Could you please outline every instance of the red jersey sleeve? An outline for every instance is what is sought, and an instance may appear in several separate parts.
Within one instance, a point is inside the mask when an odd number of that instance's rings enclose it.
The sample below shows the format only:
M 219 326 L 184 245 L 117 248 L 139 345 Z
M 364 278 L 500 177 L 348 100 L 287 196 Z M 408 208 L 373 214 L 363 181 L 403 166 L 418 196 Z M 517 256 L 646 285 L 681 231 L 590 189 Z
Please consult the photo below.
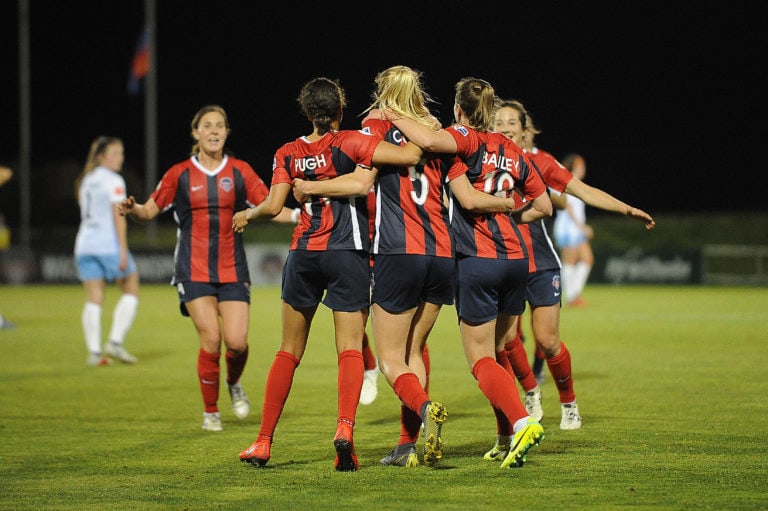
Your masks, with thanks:
M 519 177 L 523 178 L 523 185 L 525 200 L 530 201 L 534 200 L 542 194 L 546 192 L 547 188 L 542 178 L 536 170 L 533 165 L 527 157 L 523 154 L 523 159 L 528 167 L 528 171 L 526 175 L 522 175 Z
M 457 156 L 454 155 L 450 157 L 449 166 L 447 174 L 447 181 L 449 182 L 463 174 L 466 174 L 468 169 L 467 165 Z
M 288 167 L 292 158 L 294 142 L 291 142 L 282 146 L 275 154 L 273 161 L 273 172 L 271 185 L 279 184 L 281 183 L 292 184 L 292 178 Z
M 457 146 L 457 155 L 466 155 L 475 153 L 480 148 L 480 142 L 475 131 L 467 129 L 467 128 L 461 125 L 455 125 L 445 128 L 447 132 L 452 135 Z
M 387 132 L 388 132 L 392 125 L 389 121 L 385 121 L 377 119 L 368 119 L 364 121 L 363 127 L 363 131 L 369 133 L 379 140 L 383 140 Z
M 242 169 L 242 172 L 245 179 L 247 202 L 254 206 L 258 205 L 266 199 L 269 193 L 269 189 L 260 177 L 248 163 L 242 160 L 237 160 L 238 168 Z
M 357 164 L 369 167 L 372 166 L 373 155 L 377 146 L 382 139 L 364 130 L 355 131 L 359 143 L 357 144 L 356 159 Z
M 161 212 L 171 206 L 177 194 L 179 175 L 192 164 L 191 160 L 186 160 L 172 166 L 163 176 L 154 191 L 149 196 L 154 200 Z
M 553 156 L 548 152 L 537 149 L 529 153 L 531 159 L 541 173 L 542 178 L 547 186 L 563 194 L 567 185 L 574 176 Z

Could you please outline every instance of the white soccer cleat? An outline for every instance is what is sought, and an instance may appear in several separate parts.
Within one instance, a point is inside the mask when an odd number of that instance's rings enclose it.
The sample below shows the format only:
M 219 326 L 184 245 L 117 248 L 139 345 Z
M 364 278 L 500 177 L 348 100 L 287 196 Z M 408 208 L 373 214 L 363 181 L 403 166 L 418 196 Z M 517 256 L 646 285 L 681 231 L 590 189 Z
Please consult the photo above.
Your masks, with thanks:
M 86 362 L 88 367 L 107 366 L 112 365 L 112 361 L 109 358 L 105 357 L 98 353 L 90 353 L 88 357 Z
M 562 416 L 560 425 L 560 429 L 567 430 L 574 430 L 582 428 L 582 422 L 576 402 L 561 405 L 561 410 Z
M 533 389 L 526 393 L 524 405 L 528 414 L 540 422 L 542 419 L 544 414 L 542 404 L 542 395 L 540 387 L 537 386 Z
M 378 368 L 365 371 L 360 396 L 359 403 L 365 405 L 371 404 L 376 399 L 378 391 L 377 387 L 377 383 L 379 372 Z
M 138 361 L 137 357 L 127 352 L 122 344 L 118 344 L 110 341 L 106 344 L 105 349 L 105 353 L 110 357 L 117 359 L 124 363 L 130 364 L 134 364 Z
M 203 412 L 203 418 L 202 429 L 206 431 L 222 431 L 223 429 L 219 412 L 209 413 Z
M 228 385 L 229 391 L 232 401 L 232 409 L 235 416 L 239 419 L 244 419 L 250 414 L 250 405 L 249 400 L 241 384 L 239 383 Z

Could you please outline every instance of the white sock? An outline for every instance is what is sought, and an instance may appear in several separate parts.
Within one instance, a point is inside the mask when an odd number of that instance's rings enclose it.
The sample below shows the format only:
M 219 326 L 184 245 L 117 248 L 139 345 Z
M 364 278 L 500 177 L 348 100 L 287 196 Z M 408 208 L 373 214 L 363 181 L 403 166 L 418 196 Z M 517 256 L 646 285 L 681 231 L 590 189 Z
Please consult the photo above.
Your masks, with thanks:
M 574 293 L 570 296 L 574 298 L 581 296 L 586 285 L 591 270 L 591 266 L 585 262 L 578 262 L 575 266 L 573 284 Z
M 135 318 L 138 304 L 138 297 L 130 294 L 123 294 L 114 308 L 111 329 L 110 328 L 109 341 L 118 344 L 123 344 L 124 339 Z
M 520 419 L 519 419 L 514 423 L 513 427 L 513 431 L 516 433 L 523 428 L 528 424 L 528 420 L 531 416 L 526 416 Z
M 575 296 L 575 284 L 574 279 L 576 270 L 576 266 L 572 264 L 563 264 L 561 271 L 561 285 L 564 301 L 567 303 L 571 301 Z
M 101 313 L 102 309 L 100 305 L 86 301 L 82 314 L 82 325 L 85 337 L 86 346 L 89 353 L 101 354 Z

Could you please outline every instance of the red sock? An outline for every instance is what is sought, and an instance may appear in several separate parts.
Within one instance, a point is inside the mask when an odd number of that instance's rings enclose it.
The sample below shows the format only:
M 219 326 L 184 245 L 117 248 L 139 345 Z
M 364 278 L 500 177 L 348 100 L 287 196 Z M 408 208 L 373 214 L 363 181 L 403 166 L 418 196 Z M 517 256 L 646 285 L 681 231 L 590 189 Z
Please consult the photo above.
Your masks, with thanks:
M 503 411 L 492 406 L 492 408 L 496 417 L 497 427 L 497 433 L 500 435 L 511 435 L 512 427 Z M 512 366 L 509 359 L 507 349 L 496 353 L 496 362 L 503 367 L 505 371 L 511 375 L 514 374 Z M 506 344 L 504 348 L 507 348 Z
M 295 371 L 299 363 L 299 359 L 287 352 L 283 351 L 278 351 L 268 373 L 266 383 L 264 400 L 262 412 L 262 419 L 259 434 L 272 437 L 277 424 L 290 391 Z
M 393 389 L 403 404 L 419 415 L 424 404 L 429 401 L 429 397 L 425 390 L 422 388 L 417 375 L 411 372 L 402 374 L 393 382 Z
M 570 354 L 565 344 L 561 340 L 561 349 L 559 354 L 555 357 L 546 360 L 549 370 L 558 389 L 560 401 L 562 403 L 569 403 L 575 401 L 576 398 L 574 393 Z
M 472 369 L 472 374 L 478 382 L 479 387 L 494 408 L 501 410 L 510 422 L 512 424 L 519 419 L 528 416 L 527 412 L 520 399 L 514 378 L 494 360 L 489 357 L 484 357 L 475 363 Z
M 376 359 L 370 346 L 369 339 L 367 333 L 364 333 L 363 339 L 362 352 L 365 370 L 371 370 L 376 369 Z
M 220 374 L 220 367 L 219 365 L 220 353 L 212 354 L 200 348 L 197 363 L 197 370 L 204 407 L 205 413 L 213 413 L 219 411 L 217 404 L 219 394 Z
M 506 354 L 514 374 L 525 392 L 528 392 L 537 386 L 536 380 L 527 358 L 527 354 L 519 334 L 514 340 L 505 345 Z
M 227 368 L 227 383 L 232 384 L 238 383 L 239 380 L 244 370 L 249 354 L 248 346 L 246 346 L 245 350 L 239 354 L 229 350 L 226 351 L 225 359 Z
M 514 371 L 509 358 L 509 350 L 507 349 L 507 345 L 505 345 L 505 350 L 496 352 L 496 359 L 497 363 L 503 367 L 510 375 L 514 375 Z
M 338 418 L 347 420 L 354 425 L 363 379 L 364 367 L 363 356 L 359 351 L 351 349 L 344 351 L 338 355 L 338 375 L 337 379 L 338 393 Z

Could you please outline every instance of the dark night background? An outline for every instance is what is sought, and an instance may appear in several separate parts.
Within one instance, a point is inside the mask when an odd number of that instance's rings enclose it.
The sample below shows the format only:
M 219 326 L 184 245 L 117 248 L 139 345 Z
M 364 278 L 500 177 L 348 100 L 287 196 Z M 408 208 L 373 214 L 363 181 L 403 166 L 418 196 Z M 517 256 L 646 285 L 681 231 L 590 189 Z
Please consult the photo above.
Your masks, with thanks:
M 654 214 L 721 211 L 765 211 L 768 207 L 763 159 L 763 139 L 758 130 L 765 93 L 762 80 L 766 63 L 766 29 L 757 11 L 746 2 L 409 2 L 392 4 L 328 3 L 305 6 L 283 1 L 266 8 L 251 2 L 157 1 L 158 177 L 172 164 L 186 157 L 190 148 L 189 123 L 194 112 L 204 104 L 219 103 L 228 110 L 232 131 L 227 147 L 251 163 L 269 184 L 273 152 L 284 142 L 311 131 L 295 100 L 302 82 L 319 75 L 340 79 L 350 99 L 342 128 L 359 127 L 359 115 L 368 105 L 376 72 L 400 63 L 422 70 L 427 91 L 440 103 L 432 107 L 445 125 L 451 122 L 454 83 L 466 75 L 490 80 L 500 97 L 522 99 L 542 131 L 537 145 L 559 157 L 572 150 L 584 154 L 588 164 L 586 181 Z M 131 194 L 145 200 L 143 95 L 131 96 L 125 91 L 129 67 L 143 23 L 143 1 L 31 0 L 32 224 L 78 222 L 72 182 L 84 161 L 91 140 L 100 133 L 120 136 L 126 144 L 125 173 Z M 19 155 L 18 4 L 5 0 L 0 7 L 2 73 L 0 163 L 16 167 Z M 19 181 L 16 177 L 0 191 L 2 209 L 12 226 L 19 222 Z

